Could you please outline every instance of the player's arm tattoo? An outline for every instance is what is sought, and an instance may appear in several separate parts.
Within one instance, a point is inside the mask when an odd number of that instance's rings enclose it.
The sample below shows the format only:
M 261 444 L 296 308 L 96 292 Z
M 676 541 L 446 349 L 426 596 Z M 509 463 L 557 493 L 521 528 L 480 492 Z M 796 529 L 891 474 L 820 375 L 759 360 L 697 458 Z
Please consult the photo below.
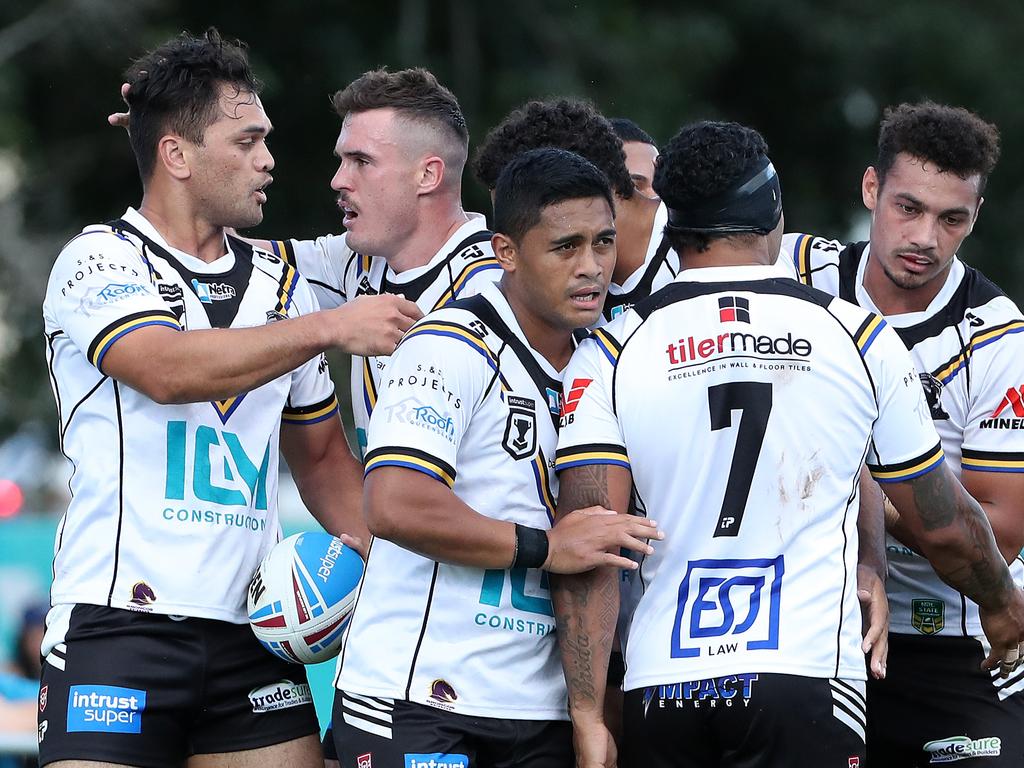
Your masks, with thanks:
M 998 608 L 1008 600 L 1014 586 L 1005 561 L 999 551 L 990 525 L 982 508 L 960 485 L 950 470 L 944 465 L 909 482 L 920 528 L 915 535 L 936 572 L 942 579 L 968 597 L 986 608 Z
M 618 575 L 616 569 L 600 568 L 582 574 L 550 576 L 558 638 L 568 690 L 571 711 L 590 711 L 600 715 L 603 706 L 608 664 L 619 608 Z M 566 470 L 560 480 L 560 490 L 557 509 L 559 518 L 577 509 L 593 506 L 611 507 L 606 465 L 587 465 Z

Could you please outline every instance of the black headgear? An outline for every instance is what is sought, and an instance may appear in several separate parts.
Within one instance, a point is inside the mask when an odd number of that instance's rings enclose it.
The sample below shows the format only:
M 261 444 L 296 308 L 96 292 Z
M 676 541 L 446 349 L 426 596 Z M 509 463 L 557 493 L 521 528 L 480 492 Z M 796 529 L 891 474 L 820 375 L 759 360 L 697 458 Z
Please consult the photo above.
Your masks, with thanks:
M 709 233 L 746 233 L 767 234 L 775 229 L 782 215 L 782 201 L 780 183 L 774 167 L 768 157 L 762 154 L 753 159 L 741 179 L 734 187 L 711 198 L 682 209 L 669 208 L 667 228 L 671 229 Z

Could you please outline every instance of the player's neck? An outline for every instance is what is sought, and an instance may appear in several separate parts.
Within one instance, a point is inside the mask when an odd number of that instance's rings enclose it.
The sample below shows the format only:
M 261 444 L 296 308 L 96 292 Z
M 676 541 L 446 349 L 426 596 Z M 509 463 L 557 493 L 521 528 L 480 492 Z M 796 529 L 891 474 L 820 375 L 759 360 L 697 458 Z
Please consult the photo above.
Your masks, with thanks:
M 621 285 L 638 269 L 643 265 L 652 239 L 661 235 L 652 232 L 654 220 L 661 202 L 636 194 L 631 199 L 616 198 L 616 262 L 612 277 L 613 282 Z
M 209 264 L 225 255 L 224 228 L 212 224 L 196 214 L 187 201 L 181 201 L 169 196 L 154 194 L 147 191 L 138 210 L 160 234 L 169 246 L 194 256 Z
M 911 289 L 903 288 L 898 285 L 886 274 L 882 265 L 878 259 L 872 259 L 869 252 L 864 272 L 863 287 L 874 305 L 882 315 L 887 316 L 914 313 L 925 311 L 942 288 L 949 273 L 948 268 L 924 285 Z
M 561 371 L 567 365 L 573 351 L 572 332 L 552 325 L 530 310 L 517 294 L 515 290 L 510 290 L 508 285 L 503 280 L 497 285 L 508 302 L 530 346 L 549 362 L 556 371 Z
M 423 266 L 430 262 L 442 247 L 469 218 L 457 199 L 454 203 L 442 206 L 424 207 L 419 218 L 419 225 L 394 254 L 386 257 L 387 264 L 396 274 Z
M 761 237 L 752 244 L 748 242 L 737 242 L 729 238 L 713 240 L 706 251 L 699 252 L 694 249 L 684 249 L 680 256 L 681 269 L 750 266 L 768 266 L 775 263 L 779 253 L 771 253 L 767 238 Z

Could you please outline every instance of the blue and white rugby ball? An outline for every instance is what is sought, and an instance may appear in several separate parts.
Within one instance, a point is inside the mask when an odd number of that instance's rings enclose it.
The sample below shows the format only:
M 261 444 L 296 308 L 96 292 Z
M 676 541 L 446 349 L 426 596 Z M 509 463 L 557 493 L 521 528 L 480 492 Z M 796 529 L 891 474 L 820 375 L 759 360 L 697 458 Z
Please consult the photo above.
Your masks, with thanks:
M 363 571 L 363 561 L 356 551 L 344 545 L 340 539 L 324 532 L 307 532 L 290 536 L 275 545 L 259 567 L 249 587 L 247 605 L 251 629 L 266 649 L 280 658 L 293 663 L 314 664 L 334 658 L 339 652 Z

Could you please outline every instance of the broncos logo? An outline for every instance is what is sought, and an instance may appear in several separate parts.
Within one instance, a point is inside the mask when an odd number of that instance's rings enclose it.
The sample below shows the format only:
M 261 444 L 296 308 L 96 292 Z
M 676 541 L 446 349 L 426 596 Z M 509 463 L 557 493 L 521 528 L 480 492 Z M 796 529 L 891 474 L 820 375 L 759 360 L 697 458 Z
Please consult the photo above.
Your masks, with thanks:
M 139 582 L 133 585 L 131 603 L 137 605 L 147 605 L 157 600 L 156 595 L 152 588 L 145 582 Z
M 458 697 L 453 687 L 446 681 L 442 679 L 437 679 L 432 684 L 430 698 L 438 701 L 447 703 L 454 702 Z
M 940 401 L 940 397 L 943 386 L 939 380 L 929 373 L 919 373 L 919 379 L 922 385 L 931 414 L 932 420 L 947 420 L 951 417 L 943 409 Z

